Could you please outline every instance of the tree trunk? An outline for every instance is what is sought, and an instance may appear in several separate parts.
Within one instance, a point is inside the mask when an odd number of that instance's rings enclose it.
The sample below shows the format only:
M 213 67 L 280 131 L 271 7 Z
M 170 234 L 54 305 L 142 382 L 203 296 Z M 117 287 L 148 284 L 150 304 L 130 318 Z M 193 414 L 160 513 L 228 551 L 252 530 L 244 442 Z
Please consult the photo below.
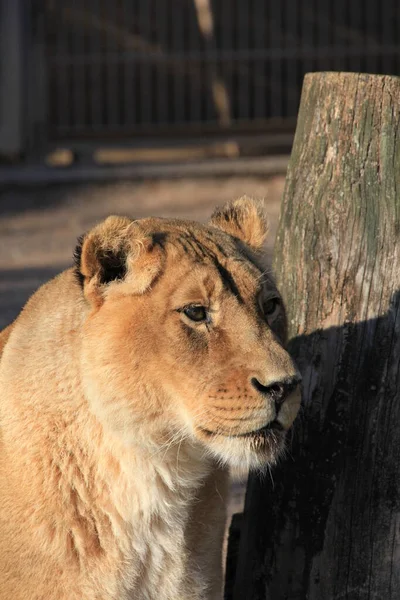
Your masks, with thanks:
M 316 73 L 305 77 L 295 139 L 288 171 L 275 253 L 274 270 L 288 310 L 290 349 L 302 373 L 304 405 L 293 434 L 288 456 L 268 479 L 250 476 L 240 543 L 233 599 L 308 600 L 398 600 L 400 596 L 400 331 L 400 78 L 342 73 Z

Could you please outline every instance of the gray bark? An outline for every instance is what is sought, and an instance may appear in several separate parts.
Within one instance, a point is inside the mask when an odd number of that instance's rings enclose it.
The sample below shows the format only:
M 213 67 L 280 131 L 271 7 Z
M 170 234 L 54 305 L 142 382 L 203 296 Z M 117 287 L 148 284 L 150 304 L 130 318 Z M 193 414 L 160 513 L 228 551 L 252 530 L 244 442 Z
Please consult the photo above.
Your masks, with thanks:
M 400 78 L 343 73 L 315 73 L 305 77 L 296 135 L 288 171 L 275 253 L 274 270 L 288 309 L 289 347 L 303 375 L 304 391 L 303 410 L 295 425 L 288 456 L 272 474 L 273 480 L 252 475 L 249 481 L 234 588 L 234 599 L 307 600 L 392 600 L 400 598 L 400 146 Z

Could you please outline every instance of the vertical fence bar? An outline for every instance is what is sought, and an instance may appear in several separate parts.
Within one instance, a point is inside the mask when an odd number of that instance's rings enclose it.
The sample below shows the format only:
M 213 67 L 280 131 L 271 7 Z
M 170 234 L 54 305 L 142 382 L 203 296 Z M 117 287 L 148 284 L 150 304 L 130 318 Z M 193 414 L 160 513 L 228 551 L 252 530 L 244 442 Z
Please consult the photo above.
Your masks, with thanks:
M 269 35 L 270 39 L 272 56 L 271 65 L 271 73 L 270 102 L 271 112 L 270 116 L 273 118 L 282 116 L 282 75 L 281 60 L 278 56 L 279 49 L 282 49 L 282 32 L 281 9 L 281 4 L 275 0 L 269 0 L 269 13 L 270 17 L 269 30 Z
M 217 3 L 210 0 L 208 0 L 210 12 L 210 16 L 212 21 L 212 30 L 210 36 L 205 40 L 204 49 L 205 58 L 204 63 L 207 91 L 205 95 L 205 114 L 204 119 L 206 122 L 213 123 L 220 120 L 220 115 L 219 108 L 215 101 L 216 100 L 214 87 L 218 81 L 218 86 L 222 83 L 219 77 L 219 69 L 218 52 L 216 36 L 216 19 Z
M 235 62 L 233 55 L 234 51 L 233 36 L 232 4 L 231 0 L 221 0 L 220 4 L 221 8 L 220 14 L 221 30 L 221 34 L 220 41 L 223 54 L 220 67 L 222 76 L 230 99 L 230 104 L 232 120 L 235 121 L 237 114 L 237 105 L 235 97 L 233 81 L 233 70 Z
M 104 96 L 102 66 L 103 61 L 102 44 L 102 36 L 99 28 L 94 28 L 88 31 L 87 37 L 88 41 L 89 71 L 90 91 L 89 89 L 90 103 L 90 117 L 89 121 L 92 131 L 99 131 L 102 127 L 102 106 L 104 103 Z M 100 0 L 90 0 L 90 13 L 95 18 L 99 18 L 101 13 L 100 6 Z
M 298 45 L 298 21 L 297 2 L 290 3 L 288 0 L 284 0 L 286 19 L 286 39 L 285 48 L 291 53 L 286 59 L 286 77 L 287 99 L 286 110 L 284 114 L 288 117 L 296 117 L 298 108 L 299 98 L 299 84 L 297 78 L 297 58 L 292 54 L 292 50 L 295 50 Z
M 192 6 L 192 18 L 189 19 L 189 30 L 190 34 L 188 38 L 188 45 L 187 50 L 189 55 L 196 55 L 196 60 L 185 60 L 186 80 L 189 87 L 189 121 L 196 124 L 202 120 L 202 97 L 205 91 L 204 78 L 204 68 L 201 67 L 204 60 L 203 48 L 200 39 L 200 32 L 195 3 L 195 0 L 188 0 Z
M 72 118 L 73 128 L 78 131 L 84 130 L 86 125 L 85 112 L 85 105 L 86 101 L 85 92 L 85 57 L 84 46 L 85 24 L 80 24 L 74 23 L 71 33 L 71 60 L 72 82 Z M 87 8 L 84 0 L 73 0 L 72 5 L 75 14 L 82 10 L 85 15 Z
M 139 81 L 138 81 L 140 96 L 140 121 L 141 125 L 150 125 L 152 118 L 152 91 L 151 74 L 152 66 L 151 57 L 146 56 L 146 49 L 141 48 L 139 58 Z M 145 42 L 149 42 L 150 38 L 151 22 L 151 11 L 153 0 L 144 0 L 139 3 L 139 17 L 138 28 L 139 34 Z
M 123 125 L 129 129 L 133 127 L 136 121 L 135 108 L 135 64 L 136 66 L 135 52 L 130 48 L 124 48 L 121 58 L 123 62 L 124 97 L 123 102 L 124 106 L 123 115 Z M 131 0 L 122 0 L 123 8 L 123 19 L 127 32 L 131 33 L 134 20 Z
M 400 4 L 396 2 L 394 10 L 394 30 L 396 33 L 396 39 L 398 45 L 400 42 L 399 36 L 400 24 Z M 396 74 L 400 74 L 400 52 L 396 52 L 394 59 L 393 69 Z
M 385 1 L 383 9 L 381 12 L 380 44 L 383 50 L 385 46 L 389 47 L 394 45 L 394 38 L 393 34 L 396 24 L 394 5 L 391 1 Z M 386 72 L 390 74 L 395 73 L 393 56 L 388 53 L 381 55 L 379 68 L 381 72 Z M 397 22 L 397 27 L 400 27 L 400 22 Z
M 333 17 L 331 26 L 332 30 L 332 47 L 334 55 L 333 64 L 333 69 L 338 71 L 345 70 L 343 57 L 340 55 L 343 53 L 345 41 L 343 35 L 345 12 L 345 4 L 346 0 L 331 0 L 333 11 L 332 10 Z
M 265 95 L 267 82 L 265 76 L 265 65 L 266 59 L 258 57 L 255 61 L 254 70 L 254 93 L 253 114 L 255 119 L 260 119 L 265 117 L 266 105 Z M 256 4 L 257 10 L 254 10 L 253 17 L 253 26 L 255 45 L 255 51 L 258 53 L 265 51 L 266 36 L 266 25 L 265 4 L 264 0 L 256 0 Z
M 313 71 L 314 63 L 312 56 L 315 51 L 314 24 L 314 0 L 303 0 L 304 11 L 302 11 L 301 26 L 301 39 L 303 52 L 302 59 L 303 73 L 305 73 Z
M 359 1 L 352 0 L 349 4 L 349 28 L 350 42 L 349 47 L 351 51 L 349 59 L 350 70 L 358 73 L 361 69 L 361 56 L 362 54 L 361 37 L 365 32 L 360 32 L 361 18 Z M 359 54 L 355 52 L 359 48 Z
M 169 72 L 169 77 L 172 82 L 173 122 L 176 124 L 181 124 L 185 122 L 185 101 L 186 87 L 185 85 L 187 78 L 186 72 L 188 67 L 188 62 L 185 56 L 190 49 L 183 42 L 184 36 L 182 24 L 183 18 L 181 5 L 179 3 L 179 9 L 173 12 L 168 4 L 168 26 L 170 30 L 170 42 L 169 46 L 170 54 L 173 58 L 173 64 L 177 66 Z M 191 5 L 193 0 L 186 0 Z M 186 23 L 187 28 L 191 25 Z M 182 44 L 180 45 L 180 39 Z
M 33 11 L 34 7 L 29 2 L 30 10 L 24 16 L 31 19 L 28 37 L 30 43 L 29 48 L 29 56 L 24 55 L 24 61 L 28 63 L 24 74 L 27 81 L 27 100 L 24 117 L 29 123 L 27 143 L 29 153 L 35 152 L 36 156 L 43 155 L 50 134 L 49 127 L 49 71 L 47 26 L 48 16 L 47 11 Z
M 247 120 L 249 117 L 249 93 L 250 71 L 250 60 L 247 55 L 246 59 L 242 59 L 238 66 L 238 81 L 239 119 L 243 119 Z M 238 42 L 236 50 L 240 52 L 244 50 L 244 54 L 247 54 L 249 39 L 249 4 L 240 0 L 236 0 L 236 8 L 239 18 L 237 22 L 238 34 Z
M 315 41 L 315 55 L 316 57 L 315 62 L 317 70 L 322 70 L 327 69 L 325 68 L 327 56 L 323 54 L 323 49 L 327 44 L 327 39 L 324 32 L 324 16 L 322 12 L 326 5 L 326 1 L 323 5 L 319 0 L 315 0 L 313 13 L 315 33 L 314 39 Z
M 59 21 L 59 27 L 52 29 L 56 39 L 56 46 L 55 63 L 51 62 L 56 83 L 57 92 L 55 101 L 56 105 L 55 109 L 56 119 L 54 124 L 56 131 L 59 130 L 65 134 L 72 124 L 70 112 L 71 100 L 71 86 L 69 85 L 68 70 L 68 60 L 70 60 L 70 56 L 68 38 L 69 37 L 68 30 L 63 10 L 58 7 L 56 3 L 53 5 L 52 24 Z
M 232 95 L 235 99 L 234 104 L 235 108 L 234 115 L 235 122 L 239 121 L 241 114 L 241 110 L 239 90 L 239 79 L 241 75 L 240 71 L 241 67 L 240 57 L 238 55 L 238 31 L 239 23 L 238 4 L 238 0 L 231 0 L 232 11 L 231 30 L 231 46 L 230 50 L 232 57 Z
M 160 50 L 164 59 L 159 59 L 155 65 L 156 73 L 156 83 L 155 87 L 156 103 L 156 122 L 159 124 L 167 124 L 168 120 L 168 83 L 167 74 L 168 66 L 166 61 L 169 54 L 169 41 L 171 26 L 171 21 L 177 12 L 180 12 L 180 7 L 178 7 L 171 16 L 171 11 L 168 11 L 168 2 L 165 0 L 157 0 L 155 6 L 155 14 L 157 15 L 156 24 L 156 37 L 155 44 Z
M 19 154 L 23 149 L 23 104 L 24 100 L 23 87 L 24 74 L 23 67 L 24 62 L 23 57 L 24 53 L 23 0 L 0 0 L 0 89 L 8 93 L 2 93 L 0 104 L 0 152 L 9 155 Z
M 106 94 L 107 100 L 107 124 L 109 129 L 114 130 L 118 127 L 119 120 L 118 115 L 119 87 L 119 83 L 117 75 L 118 64 L 117 59 L 119 41 L 120 45 L 123 41 L 118 39 L 123 33 L 120 29 L 117 19 L 117 6 L 116 2 L 105 2 L 104 7 L 104 11 L 101 23 L 102 27 L 106 32 L 106 40 L 107 86 Z
M 343 47 L 345 50 L 345 57 L 343 61 L 344 71 L 350 71 L 349 57 L 348 48 L 350 44 L 349 35 L 348 31 L 350 26 L 350 8 L 348 2 L 344 2 L 344 6 L 343 37 Z
M 365 19 L 364 26 L 366 30 L 367 35 L 369 39 L 373 39 L 374 44 L 376 53 L 369 56 L 367 60 L 368 66 L 368 71 L 371 73 L 377 73 L 377 29 L 378 22 L 377 6 L 375 0 L 366 0 L 365 13 Z M 365 42 L 364 46 L 366 49 L 369 45 Z

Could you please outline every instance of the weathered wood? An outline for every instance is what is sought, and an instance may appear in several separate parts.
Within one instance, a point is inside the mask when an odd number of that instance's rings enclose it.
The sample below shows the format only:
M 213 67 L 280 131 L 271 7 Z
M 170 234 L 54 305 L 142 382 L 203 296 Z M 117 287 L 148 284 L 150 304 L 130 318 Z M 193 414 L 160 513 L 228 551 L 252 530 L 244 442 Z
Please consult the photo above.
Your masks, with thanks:
M 237 565 L 238 553 L 240 541 L 241 527 L 243 515 L 242 513 L 235 513 L 232 517 L 229 528 L 228 535 L 227 545 L 229 548 L 229 553 L 227 553 L 225 569 L 225 579 L 224 600 L 233 600 L 235 576 Z
M 274 481 L 251 476 L 247 496 L 235 588 L 235 600 L 257 599 L 286 600 L 392 600 L 400 598 L 400 171 L 400 78 L 342 73 L 318 73 L 305 77 L 295 141 L 289 166 L 273 267 L 288 308 L 290 347 L 302 373 L 304 385 L 304 408 L 294 433 L 289 455 L 272 474 Z

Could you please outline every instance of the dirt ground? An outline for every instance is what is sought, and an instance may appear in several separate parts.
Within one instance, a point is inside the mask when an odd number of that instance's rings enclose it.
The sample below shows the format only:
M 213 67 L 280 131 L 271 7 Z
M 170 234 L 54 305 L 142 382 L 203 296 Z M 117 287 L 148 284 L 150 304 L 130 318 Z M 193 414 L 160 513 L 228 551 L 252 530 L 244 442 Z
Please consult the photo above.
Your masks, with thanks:
M 244 194 L 264 199 L 270 222 L 270 233 L 267 243 L 267 252 L 272 253 L 284 184 L 284 176 L 263 179 L 238 177 L 173 181 L 151 181 L 88 185 L 69 185 L 12 189 L 0 193 L 0 330 L 14 319 L 32 292 L 43 283 L 72 263 L 72 256 L 77 237 L 109 214 L 119 214 L 139 218 L 152 215 L 206 221 L 216 205 Z M 229 515 L 242 510 L 244 495 L 244 482 L 233 482 Z

